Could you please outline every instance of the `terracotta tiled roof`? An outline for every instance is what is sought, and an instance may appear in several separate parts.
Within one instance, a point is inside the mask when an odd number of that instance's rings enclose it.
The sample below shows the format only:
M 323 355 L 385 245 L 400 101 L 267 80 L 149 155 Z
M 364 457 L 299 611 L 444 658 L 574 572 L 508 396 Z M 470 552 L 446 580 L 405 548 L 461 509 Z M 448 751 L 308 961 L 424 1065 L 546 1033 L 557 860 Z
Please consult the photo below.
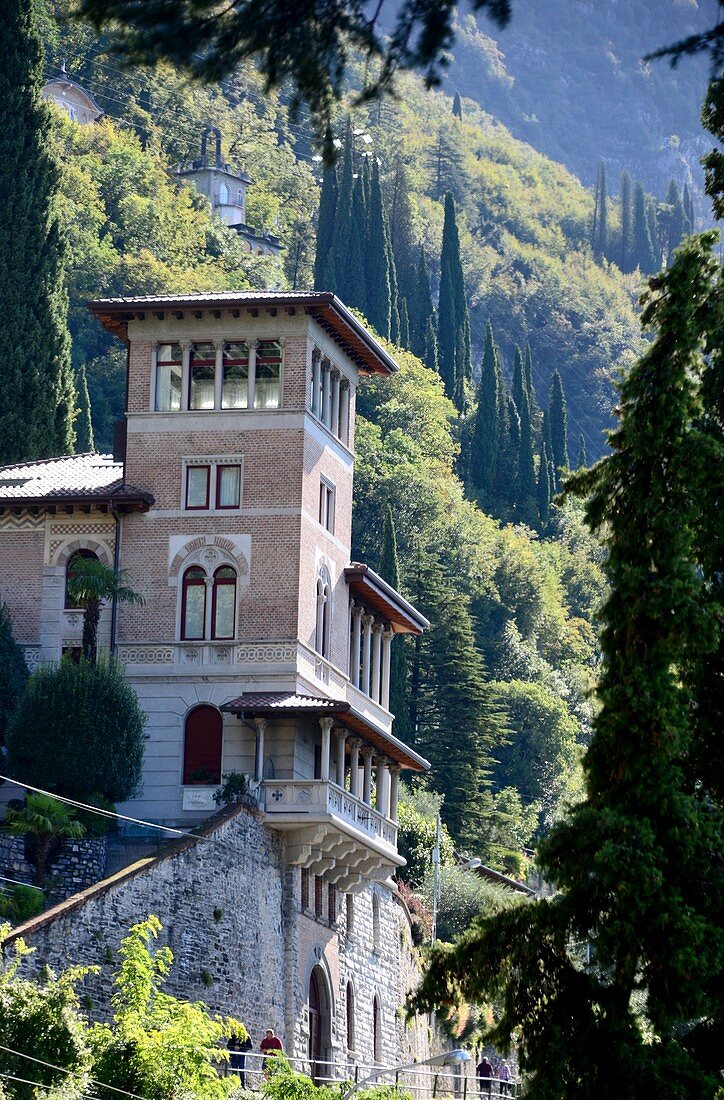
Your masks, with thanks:
M 152 499 L 148 493 L 123 483 L 123 465 L 108 455 L 86 453 L 0 467 L 0 505 L 28 503 L 107 500 L 112 492 L 114 500 L 136 500 L 150 503 Z
M 292 711 L 305 710 L 312 713 L 319 711 L 338 713 L 349 711 L 349 702 L 298 694 L 290 694 L 282 692 L 268 692 L 266 693 L 246 693 L 224 704 L 220 710 L 235 713 L 242 711 L 259 714 L 270 711 L 288 710 Z

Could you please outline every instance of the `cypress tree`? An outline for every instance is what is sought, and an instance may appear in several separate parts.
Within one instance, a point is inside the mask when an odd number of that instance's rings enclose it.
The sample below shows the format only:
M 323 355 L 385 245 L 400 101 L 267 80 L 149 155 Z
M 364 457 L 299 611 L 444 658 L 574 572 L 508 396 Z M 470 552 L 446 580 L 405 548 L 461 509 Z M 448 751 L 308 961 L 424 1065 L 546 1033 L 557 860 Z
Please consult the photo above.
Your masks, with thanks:
M 388 230 L 396 274 L 399 294 L 408 300 L 408 316 L 412 320 L 410 306 L 417 292 L 418 262 L 417 248 L 414 235 L 410 199 L 411 187 L 407 171 L 399 157 L 396 161 L 391 187 L 389 209 Z
M 406 349 L 410 349 L 410 337 L 407 299 L 403 297 L 399 300 L 399 346 Z
M 621 176 L 621 244 L 620 263 L 621 269 L 625 274 L 633 271 L 636 265 L 635 261 L 633 223 L 633 201 L 632 182 L 629 173 L 625 170 Z
M 557 486 L 560 478 L 560 471 L 568 469 L 569 464 L 567 446 L 567 405 L 560 373 L 556 370 L 553 375 L 551 387 L 549 413 L 549 424 L 551 440 L 551 453 L 554 466 Z
M 652 270 L 657 271 L 660 269 L 662 261 L 662 247 L 659 226 L 659 220 L 656 201 L 651 197 L 647 196 L 646 205 L 646 214 L 649 231 L 649 235 L 652 243 L 652 249 L 654 266 Z
M 364 259 L 367 279 L 366 288 L 366 316 L 378 333 L 386 338 L 390 338 L 390 303 L 391 297 L 390 274 L 390 251 L 385 216 L 383 208 L 378 165 L 375 159 L 372 170 L 369 217 L 369 234 L 366 244 Z
M 328 168 L 323 175 L 317 226 L 314 277 L 314 289 L 319 290 L 329 289 L 331 284 L 327 282 L 330 256 L 333 248 L 334 239 L 335 217 L 337 201 L 337 176 L 335 168 Z
M 453 116 L 459 119 L 462 119 L 462 105 L 460 96 L 458 92 L 456 91 L 454 96 L 452 108 L 452 112 Z
M 685 182 L 683 192 L 683 205 L 688 227 L 685 232 L 685 236 L 694 232 L 695 226 L 694 208 L 692 195 L 687 181 Z
M 669 265 L 673 260 L 673 254 L 685 236 L 691 232 L 681 196 L 677 183 L 672 179 L 669 185 L 666 201 L 670 208 L 668 222 L 667 247 L 667 258 Z
M 415 293 L 411 300 L 412 306 L 410 313 L 410 330 L 411 348 L 414 354 L 421 358 L 425 357 L 428 328 L 430 321 L 434 319 L 434 310 L 424 249 L 421 245 L 417 273 Z
M 391 246 L 388 239 L 387 246 L 387 268 L 390 286 L 390 338 L 392 342 L 401 345 L 400 337 L 401 325 L 399 307 L 399 290 L 397 280 L 395 264 Z
M 551 501 L 549 471 L 550 461 L 546 445 L 542 441 L 540 450 L 536 492 L 536 500 L 540 525 L 543 529 L 547 525 L 550 515 L 550 507 Z
M 656 268 L 653 243 L 651 237 L 647 211 L 647 205 L 643 185 L 637 181 L 634 188 L 633 215 L 633 244 L 634 266 L 639 268 L 643 274 L 651 274 Z
M 439 374 L 439 353 L 436 330 L 433 317 L 428 318 L 428 323 L 422 359 L 426 366 L 431 370 Z
M 454 400 L 457 390 L 457 376 L 460 371 L 465 379 L 470 377 L 470 331 L 454 203 L 452 195 L 449 191 L 445 197 L 445 214 L 442 238 L 440 295 L 438 307 L 438 336 L 440 371 L 447 395 Z M 463 333 L 462 353 L 459 353 L 459 332 Z
M 523 395 L 526 388 L 523 367 L 523 361 L 520 349 L 516 344 L 514 351 L 514 362 L 512 379 L 511 384 L 511 395 L 519 412 L 522 407 Z
M 413 739 L 410 721 L 410 697 L 408 677 L 407 650 L 405 635 L 395 635 L 392 640 L 390 658 L 390 710 L 394 716 L 394 734 L 408 744 Z M 380 574 L 396 591 L 400 591 L 400 576 L 395 526 L 392 511 L 388 504 L 385 513 L 380 570 Z
M 76 453 L 82 453 L 96 452 L 92 422 L 90 399 L 88 390 L 85 366 L 82 363 L 77 373 L 76 387 L 78 396 L 78 407 L 79 411 L 76 432 Z
M 0 465 L 66 454 L 73 451 L 75 398 L 67 321 L 68 303 L 64 277 L 66 246 L 60 227 L 57 206 L 59 171 L 51 151 L 50 110 L 39 95 L 43 79 L 43 59 L 36 4 L 23 0 L 9 0 L 3 7 L 3 60 L 0 70 L 0 94 L 4 121 L 0 127 L 0 149 L 4 184 L 0 233 L 0 250 L 3 258 L 0 295 Z
M 577 463 L 577 469 L 587 468 L 588 464 L 585 440 L 582 432 L 579 436 L 579 443 Z
M 537 401 L 533 377 L 533 357 L 529 339 L 526 343 L 525 356 L 523 368 L 525 389 L 527 390 L 532 415 L 534 409 L 537 409 Z
M 606 173 L 605 164 L 601 160 L 598 170 L 595 190 L 594 209 L 591 243 L 595 258 L 600 261 L 607 255 L 607 237 L 608 233 L 607 222 L 607 194 Z
M 364 185 L 361 172 L 354 181 L 353 188 L 352 215 L 349 236 L 349 251 L 344 277 L 338 270 L 338 280 L 343 277 L 343 284 L 346 288 L 344 300 L 348 304 L 354 306 L 367 315 L 368 306 L 367 295 L 367 261 L 366 246 L 368 221 L 365 200 Z
M 495 359 L 495 347 L 492 327 L 489 320 L 486 326 L 485 343 L 477 395 L 477 405 L 474 418 L 469 461 L 470 478 L 478 499 L 485 506 L 492 503 L 498 450 L 500 439 L 498 376 Z
M 530 414 L 527 394 L 523 390 L 519 412 L 519 440 L 516 487 L 516 513 L 519 519 L 531 526 L 535 526 L 538 516 L 536 497 L 537 493 Z
M 341 170 L 338 181 L 333 234 L 329 265 L 326 271 L 327 279 L 333 271 L 335 278 L 334 284 L 327 287 L 335 292 L 342 300 L 349 301 L 349 283 L 348 272 L 352 248 L 354 175 L 353 164 L 353 150 L 351 124 L 348 118 L 344 144 Z

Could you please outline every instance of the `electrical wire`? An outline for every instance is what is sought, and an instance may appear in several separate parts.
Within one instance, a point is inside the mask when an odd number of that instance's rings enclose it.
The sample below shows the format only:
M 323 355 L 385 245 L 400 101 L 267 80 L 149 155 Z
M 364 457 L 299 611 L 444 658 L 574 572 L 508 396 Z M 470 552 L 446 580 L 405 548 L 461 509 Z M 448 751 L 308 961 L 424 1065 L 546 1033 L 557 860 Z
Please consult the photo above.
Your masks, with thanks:
M 48 1062 L 13 1049 L 4 1045 L 0 1044 L 0 1051 L 4 1051 L 14 1056 L 19 1057 L 53 1070 L 59 1072 L 72 1075 L 75 1071 Z M 132 1100 L 145 1100 L 147 1099 L 139 1095 L 117 1087 L 103 1083 L 93 1078 L 89 1078 L 89 1083 L 99 1086 L 118 1094 L 132 1098 Z M 54 1086 L 39 1086 L 42 1087 L 56 1087 Z
M 28 888 L 36 890 L 42 893 L 45 893 L 41 888 L 33 884 L 23 882 L 2 876 L 0 876 L 0 881 L 3 882 L 18 886 L 28 887 Z

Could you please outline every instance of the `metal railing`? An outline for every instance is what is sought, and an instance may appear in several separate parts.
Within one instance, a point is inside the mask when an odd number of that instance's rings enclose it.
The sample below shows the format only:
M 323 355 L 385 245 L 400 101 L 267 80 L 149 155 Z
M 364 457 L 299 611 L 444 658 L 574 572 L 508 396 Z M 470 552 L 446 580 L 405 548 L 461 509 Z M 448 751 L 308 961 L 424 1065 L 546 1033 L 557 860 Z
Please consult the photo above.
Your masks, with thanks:
M 452 1097 L 456 1100 L 497 1100 L 501 1097 L 515 1098 L 519 1096 L 520 1086 L 518 1081 L 501 1081 L 496 1077 L 485 1079 L 478 1079 L 471 1064 L 465 1069 L 423 1065 L 402 1071 L 376 1064 L 339 1059 L 331 1061 L 289 1057 L 285 1055 L 293 1070 L 310 1077 L 319 1085 L 341 1084 L 345 1082 L 355 1084 L 372 1076 L 366 1087 L 372 1088 L 377 1084 L 394 1085 L 418 1098 Z M 237 1069 L 230 1065 L 226 1072 L 238 1074 L 246 1089 L 258 1090 L 265 1079 L 266 1064 L 270 1056 L 249 1051 L 239 1056 L 245 1060 Z

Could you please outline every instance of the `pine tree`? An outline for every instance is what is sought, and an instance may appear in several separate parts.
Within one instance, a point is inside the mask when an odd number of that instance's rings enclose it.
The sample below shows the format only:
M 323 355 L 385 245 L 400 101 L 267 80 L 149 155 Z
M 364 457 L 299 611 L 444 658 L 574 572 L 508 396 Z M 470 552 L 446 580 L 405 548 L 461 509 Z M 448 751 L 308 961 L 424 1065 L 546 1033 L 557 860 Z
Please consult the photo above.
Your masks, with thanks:
M 410 725 L 410 706 L 406 644 L 405 635 L 395 635 L 391 643 L 390 664 L 390 701 L 389 708 L 394 716 L 394 734 L 408 744 L 412 739 L 412 731 Z M 400 591 L 400 576 L 395 526 L 392 511 L 388 504 L 385 513 L 381 558 L 379 573 L 396 591 Z
M 607 194 L 606 173 L 605 164 L 601 160 L 598 170 L 595 191 L 593 223 L 591 241 L 594 256 L 599 262 L 607 255 L 607 238 L 608 234 L 607 221 Z
M 494 340 L 492 327 L 489 320 L 486 327 L 485 343 L 477 395 L 477 405 L 474 418 L 470 452 L 468 464 L 470 478 L 476 494 L 484 507 L 492 504 L 498 451 L 500 440 L 498 374 L 496 369 Z
M 76 380 L 76 389 L 78 397 L 78 418 L 76 428 L 76 453 L 82 453 L 96 452 L 92 422 L 90 399 L 88 391 L 85 364 L 82 363 L 78 370 Z
M 432 315 L 428 321 L 428 323 L 422 359 L 426 366 L 435 373 L 439 373 L 439 352 L 436 329 Z
M 553 376 L 551 387 L 549 411 L 549 422 L 551 442 L 551 453 L 556 474 L 556 488 L 561 470 L 567 470 L 569 466 L 567 446 L 567 404 L 560 374 L 557 369 Z
M 328 168 L 323 175 L 317 226 L 314 277 L 314 289 L 319 290 L 329 289 L 330 285 L 327 281 L 330 255 L 333 249 L 336 205 L 337 201 L 337 175 L 334 168 Z
M 375 159 L 372 170 L 369 217 L 369 233 L 366 244 L 364 262 L 367 277 L 366 288 L 366 316 L 377 332 L 386 338 L 390 338 L 390 303 L 391 297 L 390 274 L 390 253 L 385 214 L 383 208 L 378 165 Z
M 585 440 L 582 432 L 579 436 L 579 442 L 577 464 L 576 468 L 579 469 L 587 468 L 588 464 Z
M 410 300 L 412 304 L 410 311 L 410 330 L 411 348 L 414 354 L 424 359 L 429 322 L 434 319 L 434 312 L 424 248 L 422 245 L 420 250 L 414 297 Z
M 561 1097 L 606 1097 L 629 1100 L 666 1094 L 676 1098 L 713 1097 L 720 1087 L 724 940 L 721 917 L 722 800 L 711 786 L 712 764 L 721 767 L 721 746 L 700 754 L 704 722 L 721 725 L 721 698 L 712 699 L 697 678 L 722 640 L 722 592 L 710 583 L 721 568 L 710 555 L 722 553 L 721 517 L 711 528 L 710 473 L 715 471 L 720 495 L 724 457 L 719 391 L 716 399 L 718 428 L 710 433 L 700 418 L 708 403 L 703 348 L 721 344 L 721 270 L 711 256 L 713 233 L 687 240 L 645 304 L 643 323 L 654 330 L 654 340 L 621 385 L 620 424 L 610 436 L 611 455 L 571 479 L 574 492 L 586 500 L 586 518 L 593 531 L 605 530 L 610 594 L 601 612 L 603 664 L 593 736 L 585 758 L 586 794 L 537 848 L 540 870 L 558 889 L 552 898 L 478 921 L 455 949 L 436 952 L 412 1009 L 420 1012 L 455 999 L 501 1005 L 501 1013 L 485 1038 L 506 1050 L 515 1034 L 528 1094 L 544 1100 Z M 576 943 L 586 940 L 591 963 L 584 963 Z M 712 363 L 722 385 L 720 352 Z
M 0 151 L 4 184 L 0 230 L 0 246 L 3 259 L 0 291 L 0 465 L 70 453 L 74 442 L 73 424 L 75 398 L 67 321 L 68 303 L 64 277 L 66 247 L 60 228 L 57 205 L 59 170 L 51 152 L 50 111 L 39 95 L 43 79 L 43 57 L 39 34 L 37 5 L 26 0 L 9 0 L 3 7 L 3 62 L 0 68 L 0 93 L 4 120 L 0 128 Z
M 647 211 L 646 197 L 641 182 L 636 182 L 634 189 L 633 214 L 633 245 L 634 267 L 638 267 L 643 274 L 651 274 L 656 268 L 653 243 L 651 237 Z
M 633 223 L 633 201 L 632 182 L 629 173 L 625 170 L 621 176 L 621 239 L 620 268 L 625 273 L 632 272 L 636 266 L 635 261 Z
M 462 105 L 460 96 L 458 92 L 456 91 L 454 96 L 452 108 L 452 113 L 454 117 L 458 119 L 462 119 L 463 112 L 462 111 Z
M 538 510 L 539 522 L 542 528 L 546 528 L 550 515 L 550 508 L 551 502 L 549 472 L 550 461 L 546 445 L 542 442 L 540 450 L 539 463 L 536 491 L 536 501 Z
M 519 520 L 531 526 L 535 526 L 538 516 L 536 501 L 536 482 L 530 414 L 527 394 L 523 390 L 519 411 L 519 439 L 516 490 L 516 514 Z
M 457 376 L 460 371 L 465 379 L 471 377 L 470 354 L 470 330 L 454 202 L 452 196 L 448 191 L 445 198 L 445 213 L 440 266 L 441 270 L 440 293 L 438 308 L 438 338 L 440 369 L 447 395 L 454 400 L 457 392 Z M 458 337 L 463 332 L 463 350 L 460 356 Z

